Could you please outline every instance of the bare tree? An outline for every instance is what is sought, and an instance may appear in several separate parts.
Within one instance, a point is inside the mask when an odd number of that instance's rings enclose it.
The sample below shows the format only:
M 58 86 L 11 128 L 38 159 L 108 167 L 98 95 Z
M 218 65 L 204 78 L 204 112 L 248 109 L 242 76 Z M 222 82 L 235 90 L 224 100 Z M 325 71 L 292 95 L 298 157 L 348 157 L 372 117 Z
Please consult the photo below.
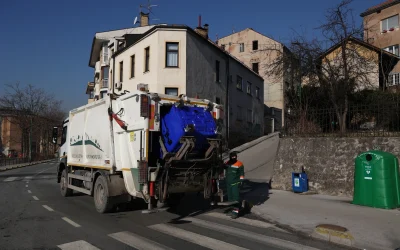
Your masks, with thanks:
M 17 125 L 21 133 L 21 141 L 22 151 L 25 156 L 29 156 L 31 161 L 32 153 L 32 141 L 36 142 L 44 141 L 45 147 L 48 147 L 50 139 L 49 133 L 54 125 L 58 125 L 62 120 L 64 116 L 64 113 L 61 109 L 61 101 L 57 99 L 52 95 L 43 90 L 32 85 L 21 87 L 19 83 L 14 84 L 7 84 L 2 96 L 0 96 L 0 108 L 8 109 L 12 114 L 11 122 Z
M 375 86 L 379 86 L 380 70 L 376 55 L 390 58 L 384 51 L 366 49 L 367 44 L 362 41 L 363 28 L 355 24 L 353 12 L 349 5 L 351 4 L 353 0 L 344 0 L 333 8 L 327 10 L 325 16 L 325 22 L 320 26 L 316 28 L 321 30 L 323 41 L 316 39 L 309 39 L 303 35 L 295 34 L 288 48 L 291 53 L 281 53 L 279 57 L 271 64 L 266 67 L 267 74 L 272 75 L 278 75 L 285 74 L 289 64 L 291 70 L 300 76 L 304 84 L 311 86 L 318 87 L 323 95 L 327 97 L 331 105 L 334 109 L 339 123 L 340 130 L 343 134 L 346 130 L 346 121 L 349 105 L 349 96 L 356 91 Z M 312 96 L 304 96 L 302 92 L 297 103 L 299 111 L 306 112 L 308 103 L 312 101 L 314 93 L 307 93 Z M 394 65 L 391 61 L 385 69 L 388 74 Z M 290 91 L 297 88 L 289 85 L 286 89 Z M 321 99 L 321 103 L 327 100 Z M 289 99 L 294 97 L 287 96 Z

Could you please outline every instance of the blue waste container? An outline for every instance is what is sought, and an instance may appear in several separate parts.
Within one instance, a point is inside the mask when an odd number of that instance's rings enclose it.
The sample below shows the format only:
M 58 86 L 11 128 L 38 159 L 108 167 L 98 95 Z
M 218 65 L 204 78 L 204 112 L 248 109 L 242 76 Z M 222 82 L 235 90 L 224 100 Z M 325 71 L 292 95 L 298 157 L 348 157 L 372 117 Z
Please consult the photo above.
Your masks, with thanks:
M 309 191 L 308 190 L 308 178 L 306 173 L 294 173 L 293 171 L 292 176 L 292 186 L 293 192 L 297 193 L 301 193 Z

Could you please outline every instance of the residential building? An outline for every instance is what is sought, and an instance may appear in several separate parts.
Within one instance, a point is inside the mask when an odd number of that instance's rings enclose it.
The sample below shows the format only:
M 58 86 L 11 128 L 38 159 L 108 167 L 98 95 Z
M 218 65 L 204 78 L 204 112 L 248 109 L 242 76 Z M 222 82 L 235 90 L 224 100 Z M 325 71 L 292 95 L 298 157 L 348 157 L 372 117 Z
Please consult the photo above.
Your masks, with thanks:
M 6 109 L 1 109 L 0 112 L 0 155 L 2 154 L 7 157 L 12 156 L 12 157 L 17 156 L 22 152 L 21 139 L 21 132 L 18 126 L 14 121 L 15 117 L 10 110 Z
M 379 48 L 399 56 L 400 33 L 399 24 L 400 4 L 400 0 L 389 0 L 368 9 L 360 15 L 363 19 L 364 31 L 364 41 L 365 41 Z M 386 82 L 386 87 L 393 88 L 400 85 L 399 79 L 400 73 L 400 64 L 397 64 L 390 73 Z
M 289 65 L 282 65 L 282 74 L 271 74 L 267 69 L 271 64 L 275 63 L 277 59 L 285 57 L 290 51 L 281 43 L 258 32 L 251 28 L 248 28 L 224 37 L 217 40 L 218 45 L 225 49 L 229 54 L 237 58 L 247 66 L 251 68 L 264 79 L 264 103 L 267 108 L 273 108 L 273 110 L 266 110 L 266 113 L 274 114 L 275 123 L 273 127 L 278 130 L 284 126 L 285 98 L 285 90 L 289 85 L 293 83 L 291 76 L 288 72 Z
M 31 150 L 33 159 L 40 159 L 54 154 L 57 147 L 57 145 L 52 144 L 50 140 L 53 125 L 57 125 L 54 121 L 41 117 L 36 117 L 31 120 L 33 125 L 31 135 L 29 136 L 29 125 L 24 133 L 20 125 L 21 124 L 25 124 L 26 117 L 22 117 L 18 111 L 7 108 L 0 108 L 0 156 L 13 157 L 28 157 L 29 139 L 31 140 Z
M 346 47 L 349 58 L 347 61 L 348 68 L 355 68 L 357 69 L 350 72 L 352 77 L 357 81 L 358 91 L 366 88 L 371 89 L 384 89 L 388 78 L 391 85 L 390 75 L 394 68 L 398 63 L 400 58 L 394 54 L 390 53 L 364 41 L 353 37 L 348 37 L 346 40 Z M 336 69 L 342 67 L 343 60 L 341 59 L 342 53 L 341 54 L 342 48 L 341 49 L 342 42 L 340 42 L 328 49 L 321 57 L 322 71 L 329 71 L 330 68 L 337 63 L 337 68 L 333 67 L 336 74 Z M 329 63 L 329 66 L 323 67 Z M 399 78 L 397 77 L 396 81 L 398 82 Z M 355 52 L 355 55 L 351 54 Z
M 185 25 L 160 25 L 152 26 L 146 31 L 141 33 L 132 31 L 125 34 L 120 34 L 118 38 L 109 38 L 108 49 L 115 49 L 109 61 L 109 80 L 108 91 L 118 94 L 123 94 L 127 91 L 136 90 L 138 84 L 147 84 L 150 92 L 154 92 L 173 95 L 185 95 L 202 99 L 207 99 L 220 104 L 224 106 L 225 110 L 223 133 L 230 137 L 231 145 L 237 145 L 258 137 L 263 134 L 263 108 L 264 98 L 262 94 L 264 90 L 263 85 L 263 78 L 237 59 L 228 54 L 208 38 L 208 25 L 201 26 L 200 22 L 197 28 L 193 29 Z M 92 65 L 97 63 L 94 58 Z M 94 56 L 92 52 L 91 61 Z

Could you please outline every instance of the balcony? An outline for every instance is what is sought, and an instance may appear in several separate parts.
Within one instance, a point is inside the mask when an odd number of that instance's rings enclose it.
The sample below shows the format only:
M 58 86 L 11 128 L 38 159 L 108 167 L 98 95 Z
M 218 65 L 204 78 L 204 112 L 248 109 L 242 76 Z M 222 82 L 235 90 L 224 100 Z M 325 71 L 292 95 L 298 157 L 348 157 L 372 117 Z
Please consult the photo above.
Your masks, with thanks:
M 101 68 L 100 61 L 97 61 L 95 65 L 95 76 L 98 76 L 100 74 L 101 70 Z

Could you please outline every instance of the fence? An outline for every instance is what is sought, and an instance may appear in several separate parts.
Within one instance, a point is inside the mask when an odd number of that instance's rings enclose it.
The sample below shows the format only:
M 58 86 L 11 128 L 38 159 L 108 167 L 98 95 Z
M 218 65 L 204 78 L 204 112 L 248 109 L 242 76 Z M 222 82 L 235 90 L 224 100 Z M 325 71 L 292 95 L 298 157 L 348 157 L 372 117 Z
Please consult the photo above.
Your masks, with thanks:
M 29 158 L 16 158 L 18 157 L 12 158 L 8 158 L 2 157 L 4 158 L 0 158 L 0 167 L 3 166 L 13 165 L 18 164 L 25 163 L 29 162 Z
M 331 137 L 335 136 L 342 137 L 389 137 L 400 136 L 400 102 L 395 103 L 360 105 L 350 105 L 346 116 L 345 129 L 341 131 L 338 115 L 335 108 L 291 110 L 291 112 L 285 115 L 285 127 L 284 132 L 286 136 L 299 137 Z M 339 110 L 338 114 L 342 114 L 342 110 Z

